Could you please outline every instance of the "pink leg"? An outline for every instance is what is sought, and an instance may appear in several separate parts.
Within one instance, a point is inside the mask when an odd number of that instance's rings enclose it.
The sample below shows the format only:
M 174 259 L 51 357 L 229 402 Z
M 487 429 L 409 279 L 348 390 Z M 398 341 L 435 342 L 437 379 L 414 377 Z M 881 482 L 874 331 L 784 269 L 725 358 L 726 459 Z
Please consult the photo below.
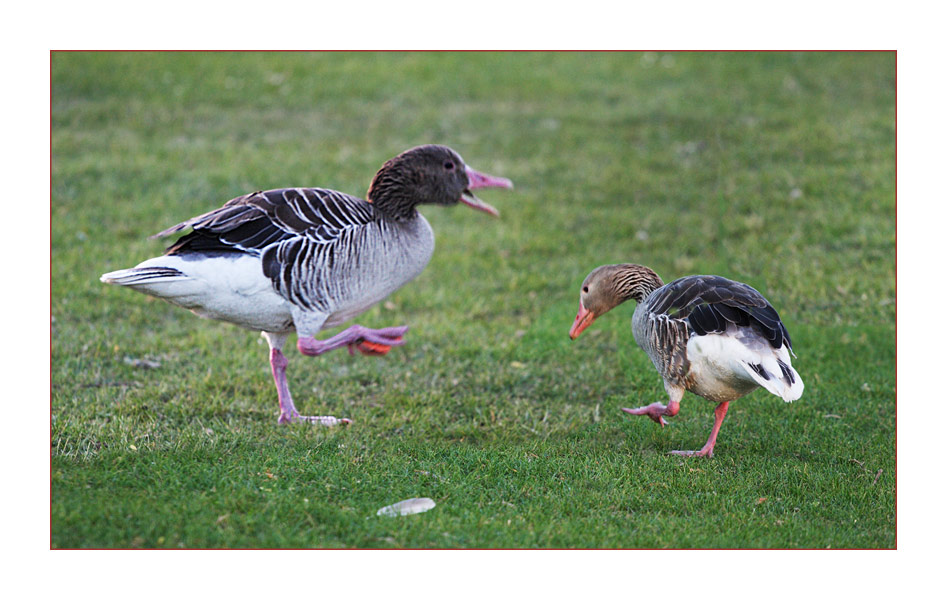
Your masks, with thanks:
M 315 356 L 344 347 L 348 347 L 351 354 L 356 348 L 366 354 L 385 354 L 391 346 L 404 345 L 403 336 L 407 330 L 407 326 L 378 329 L 371 329 L 358 325 L 354 325 L 327 340 L 318 340 L 313 337 L 300 336 L 297 343 L 298 350 L 305 355 Z
M 666 416 L 673 417 L 679 412 L 679 401 L 671 399 L 667 406 L 658 402 L 653 403 L 647 406 L 640 407 L 635 409 L 623 408 L 621 410 L 629 414 L 647 416 L 657 423 L 663 426 L 667 425 L 667 421 L 662 417 Z
M 700 451 L 671 451 L 670 454 L 685 456 L 689 456 L 712 457 L 715 442 L 723 421 L 728 409 L 728 402 L 722 402 L 717 405 L 714 412 L 715 416 L 715 421 L 710 435 L 707 441 Z
M 350 424 L 352 420 L 345 418 L 340 419 L 332 416 L 303 416 L 299 414 L 294 405 L 289 389 L 286 377 L 286 369 L 288 361 L 279 348 L 272 348 L 270 354 L 271 369 L 277 387 L 280 411 L 278 423 L 283 424 L 291 422 L 306 422 L 328 426 L 333 426 L 339 424 Z

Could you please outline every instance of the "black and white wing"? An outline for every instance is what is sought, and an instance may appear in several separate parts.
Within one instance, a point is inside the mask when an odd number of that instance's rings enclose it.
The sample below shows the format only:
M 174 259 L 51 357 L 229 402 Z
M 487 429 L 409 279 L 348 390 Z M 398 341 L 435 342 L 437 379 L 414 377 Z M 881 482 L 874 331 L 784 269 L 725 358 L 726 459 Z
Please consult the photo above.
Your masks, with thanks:
M 685 322 L 692 333 L 698 335 L 725 332 L 730 323 L 743 327 L 753 327 L 777 350 L 785 343 L 791 351 L 791 339 L 777 312 L 761 294 L 749 285 L 717 276 L 700 275 L 685 277 L 674 281 L 655 291 L 647 300 L 647 308 L 652 317 L 666 316 L 670 319 Z
M 241 252 L 261 257 L 263 273 L 272 281 L 275 289 L 285 298 L 304 309 L 325 310 L 332 292 L 331 285 L 338 285 L 341 278 L 333 272 L 346 269 L 344 262 L 358 252 L 357 238 L 361 232 L 376 221 L 375 210 L 369 202 L 336 191 L 316 188 L 293 188 L 257 192 L 232 199 L 218 209 L 180 223 L 153 236 L 162 237 L 193 229 L 168 248 L 167 254 Z

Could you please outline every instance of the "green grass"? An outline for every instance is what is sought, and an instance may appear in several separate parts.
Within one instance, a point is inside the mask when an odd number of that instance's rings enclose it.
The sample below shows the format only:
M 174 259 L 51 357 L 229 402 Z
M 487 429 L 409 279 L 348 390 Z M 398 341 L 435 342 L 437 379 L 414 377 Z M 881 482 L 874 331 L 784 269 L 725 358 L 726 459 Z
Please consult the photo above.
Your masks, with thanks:
M 894 53 L 651 54 L 627 53 L 321 53 L 175 54 L 55 53 L 52 58 L 52 546 L 57 547 L 690 547 L 889 548 L 895 546 L 894 105 Z M 319 185 L 362 195 L 380 163 L 410 146 L 431 142 L 450 144 L 478 170 L 513 178 L 516 189 L 481 194 L 503 213 L 499 221 L 462 207 L 422 209 L 436 231 L 438 249 L 423 275 L 357 320 L 368 327 L 409 324 L 408 344 L 380 360 L 337 353 L 313 359 L 290 352 L 289 383 L 303 412 L 352 417 L 351 428 L 276 427 L 277 405 L 263 341 L 257 334 L 199 318 L 155 299 L 99 283 L 99 274 L 160 254 L 164 246 L 146 236 L 245 192 L 290 185 Z M 690 394 L 667 429 L 618 410 L 665 399 L 660 379 L 629 334 L 633 302 L 604 317 L 575 343 L 568 340 L 580 283 L 593 266 L 622 260 L 648 264 L 667 280 L 692 273 L 714 273 L 749 282 L 774 303 L 792 334 L 807 391 L 791 406 L 759 390 L 732 405 L 711 461 L 668 456 L 668 450 L 700 448 L 712 424 L 712 405 Z M 374 516 L 385 504 L 415 496 L 431 496 L 439 505 L 423 515 L 392 519 Z M 141 357 L 161 364 L 153 370 L 127 364 Z

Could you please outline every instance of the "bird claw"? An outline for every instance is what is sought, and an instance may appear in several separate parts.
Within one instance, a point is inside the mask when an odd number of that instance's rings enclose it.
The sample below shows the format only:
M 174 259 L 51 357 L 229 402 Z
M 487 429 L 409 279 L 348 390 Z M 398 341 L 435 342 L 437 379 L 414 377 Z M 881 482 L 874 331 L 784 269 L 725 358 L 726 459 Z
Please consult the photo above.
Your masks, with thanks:
M 388 343 L 381 343 L 366 341 L 362 341 L 350 346 L 349 348 L 350 354 L 354 354 L 353 347 L 363 354 L 370 356 L 379 356 L 386 355 L 394 345 L 403 345 L 402 337 L 391 339 Z
M 712 449 L 708 450 L 703 449 L 698 451 L 693 451 L 673 450 L 668 452 L 668 454 L 672 455 L 688 457 L 704 457 L 711 458 L 713 455 Z
M 404 345 L 403 335 L 407 332 L 408 326 L 402 326 L 400 327 L 392 327 L 374 330 L 365 328 L 360 329 L 360 336 L 353 342 L 348 345 L 348 350 L 350 355 L 354 355 L 356 350 L 368 356 L 381 356 L 386 354 L 395 346 Z
M 646 416 L 656 423 L 663 427 L 668 424 L 663 415 L 666 414 L 667 407 L 660 403 L 653 403 L 653 404 L 646 406 L 633 409 L 629 408 L 622 408 L 621 410 L 629 414 L 640 416 Z
M 332 427 L 338 425 L 348 425 L 352 423 L 352 420 L 348 418 L 339 418 L 332 416 L 307 416 L 301 415 L 297 412 L 291 413 L 281 413 L 277 424 L 295 423 L 302 422 L 321 425 L 327 427 Z

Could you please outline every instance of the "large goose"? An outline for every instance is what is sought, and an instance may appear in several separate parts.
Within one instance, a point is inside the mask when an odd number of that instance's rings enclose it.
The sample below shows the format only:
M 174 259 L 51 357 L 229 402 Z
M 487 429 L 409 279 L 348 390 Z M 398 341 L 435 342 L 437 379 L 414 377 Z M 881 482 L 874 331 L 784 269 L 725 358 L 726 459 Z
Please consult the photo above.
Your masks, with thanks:
M 302 416 L 295 408 L 286 379 L 287 360 L 281 349 L 293 330 L 298 334 L 297 347 L 302 354 L 316 356 L 343 347 L 370 355 L 381 355 L 402 342 L 407 327 L 371 329 L 356 324 L 326 340 L 315 339 L 321 329 L 346 323 L 417 276 L 427 264 L 434 250 L 434 235 L 429 223 L 415 209 L 421 203 L 452 205 L 460 202 L 496 216 L 498 211 L 472 194 L 471 189 L 486 187 L 513 187 L 508 179 L 482 174 L 467 166 L 456 152 L 444 146 L 428 145 L 412 148 L 386 162 L 373 178 L 366 201 L 331 189 L 295 188 L 257 192 L 232 199 L 219 208 L 181 223 L 153 236 L 161 237 L 192 229 L 168 248 L 165 255 L 147 260 L 133 268 L 102 274 L 102 282 L 128 287 L 166 300 L 202 316 L 261 331 L 270 347 L 270 362 L 280 405 L 279 423 L 302 421 L 330 426 L 351 421 L 330 416 Z
M 573 340 L 597 318 L 628 299 L 638 302 L 631 322 L 634 340 L 649 356 L 663 379 L 669 398 L 667 405 L 657 402 L 636 409 L 622 408 L 629 414 L 647 416 L 662 426 L 668 424 L 664 417 L 676 415 L 685 389 L 716 403 L 714 424 L 707 443 L 698 451 L 672 451 L 676 455 L 710 457 L 730 402 L 761 386 L 789 403 L 802 395 L 804 384 L 790 362 L 791 340 L 776 311 L 760 293 L 748 285 L 717 276 L 699 275 L 684 277 L 665 285 L 653 270 L 637 264 L 600 265 L 583 281 L 578 313 L 569 333 Z

